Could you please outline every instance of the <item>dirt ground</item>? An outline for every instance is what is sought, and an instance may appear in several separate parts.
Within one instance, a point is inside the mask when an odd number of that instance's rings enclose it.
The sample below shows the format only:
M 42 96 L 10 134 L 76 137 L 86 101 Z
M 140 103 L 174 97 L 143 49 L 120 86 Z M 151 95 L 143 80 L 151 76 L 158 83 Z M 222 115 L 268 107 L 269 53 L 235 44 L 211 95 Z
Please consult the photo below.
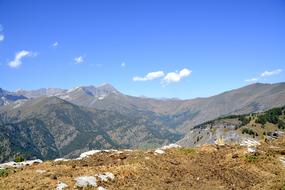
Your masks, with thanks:
M 27 190 L 34 189 L 56 189 L 58 182 L 63 182 L 70 186 L 64 189 L 80 189 L 75 186 L 74 178 L 81 176 L 94 176 L 99 173 L 106 172 L 112 172 L 115 176 L 115 180 L 105 182 L 97 181 L 98 186 L 102 186 L 108 189 L 155 189 L 159 190 L 188 189 L 281 189 L 285 189 L 285 168 L 279 159 L 281 155 L 285 155 L 285 138 L 272 142 L 264 142 L 258 149 L 256 153 L 247 153 L 246 148 L 238 146 L 228 145 L 223 146 L 207 145 L 193 149 L 185 148 L 167 149 L 164 154 L 154 154 L 154 150 L 146 151 L 138 151 L 106 152 L 96 154 L 82 160 L 64 161 L 57 162 L 49 161 L 20 169 L 9 169 L 7 177 L 0 177 L 0 190 L 17 189 Z M 87 187 L 83 189 L 97 189 L 97 187 Z M 46 170 L 42 173 L 35 172 L 38 170 Z

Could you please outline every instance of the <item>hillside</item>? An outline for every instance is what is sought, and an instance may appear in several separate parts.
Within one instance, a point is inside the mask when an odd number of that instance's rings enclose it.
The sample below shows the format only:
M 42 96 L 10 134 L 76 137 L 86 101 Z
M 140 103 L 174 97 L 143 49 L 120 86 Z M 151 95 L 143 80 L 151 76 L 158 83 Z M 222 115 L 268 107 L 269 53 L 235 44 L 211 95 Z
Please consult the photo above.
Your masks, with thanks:
M 129 148 L 146 148 L 157 147 L 177 141 L 185 146 L 194 146 L 206 143 L 212 143 L 227 131 L 226 137 L 240 141 L 243 137 L 240 131 L 244 129 L 235 130 L 229 129 L 221 130 L 221 126 L 217 125 L 215 133 L 210 133 L 207 129 L 192 128 L 197 124 L 226 115 L 257 112 L 285 104 L 285 82 L 275 84 L 254 84 L 238 89 L 229 91 L 212 97 L 189 100 L 165 99 L 161 100 L 156 99 L 136 97 L 125 95 L 117 90 L 113 86 L 106 84 L 97 87 L 93 86 L 77 87 L 69 90 L 55 89 L 41 89 L 33 91 L 22 90 L 15 92 L 1 91 L 1 99 L 5 99 L 5 105 L 0 106 L 0 147 L 1 151 L 0 162 L 14 159 L 15 155 L 20 154 L 27 158 L 53 159 L 59 156 L 71 157 L 76 156 L 85 151 L 92 149 Z M 231 122 L 238 122 L 236 118 Z M 260 133 L 258 138 L 263 137 Z
M 236 145 L 227 145 L 223 146 L 211 145 L 207 145 L 197 148 L 176 148 L 142 151 L 141 150 L 101 151 L 93 152 L 93 155 L 86 153 L 76 160 L 63 160 L 49 161 L 20 168 L 4 169 L 0 170 L 0 189 L 78 189 L 115 189 L 186 189 L 275 189 L 277 190 L 285 188 L 285 164 L 284 160 L 285 146 L 285 138 L 271 141 L 263 142 L 254 153 L 249 153 L 246 148 Z
M 91 109 L 78 106 L 56 97 L 42 97 L 35 99 L 16 103 L 0 108 L 0 127 L 1 133 L 0 148 L 1 152 L 0 157 L 0 162 L 14 159 L 15 155 L 19 154 L 27 158 L 53 159 L 60 156 L 61 157 L 65 156 L 70 157 L 77 156 L 82 152 L 93 149 L 130 148 L 141 148 L 156 147 L 165 144 L 177 141 L 182 136 L 172 132 L 143 115 L 139 115 L 134 118 L 126 116 L 116 112 Z
M 260 140 L 276 138 L 284 133 L 285 125 L 285 107 L 280 107 L 278 108 L 274 108 L 264 112 L 254 113 L 242 115 L 231 115 L 206 122 L 197 126 L 190 130 L 188 134 L 182 139 L 178 143 L 184 146 L 196 146 L 204 144 L 214 144 L 217 139 L 223 139 L 227 143 L 241 143 L 245 139 L 251 139 Z
M 56 96 L 74 104 L 90 108 L 94 108 L 102 110 L 108 110 L 115 111 L 121 114 L 129 116 L 141 115 L 143 114 L 153 117 L 165 126 L 169 128 L 172 128 L 180 132 L 185 133 L 194 126 L 221 116 L 232 114 L 243 114 L 268 110 L 268 109 L 285 105 L 285 83 L 267 84 L 257 83 L 251 85 L 229 91 L 210 97 L 184 100 L 172 99 L 158 99 L 137 97 L 126 95 L 119 91 L 110 84 L 105 84 L 97 87 L 95 86 L 81 86 L 67 90 L 54 88 L 42 89 L 30 91 L 23 90 L 15 92 L 16 95 L 32 98 Z

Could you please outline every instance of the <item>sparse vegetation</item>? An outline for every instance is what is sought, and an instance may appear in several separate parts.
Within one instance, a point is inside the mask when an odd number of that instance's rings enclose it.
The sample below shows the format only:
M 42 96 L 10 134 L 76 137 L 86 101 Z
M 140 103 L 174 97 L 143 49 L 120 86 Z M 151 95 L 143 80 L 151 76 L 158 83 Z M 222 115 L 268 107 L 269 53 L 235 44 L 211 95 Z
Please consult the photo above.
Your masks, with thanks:
M 4 177 L 8 176 L 8 172 L 7 169 L 0 169 L 0 177 Z
M 192 155 L 196 153 L 195 149 L 191 148 L 179 148 L 178 151 L 186 155 Z
M 256 124 L 257 123 L 264 125 L 268 122 L 268 123 L 277 124 L 279 123 L 279 115 L 280 117 L 283 113 L 283 111 L 284 107 L 280 108 L 274 108 L 265 112 L 265 113 L 258 116 L 256 120 Z
M 255 136 L 259 136 L 258 135 L 256 132 L 249 128 L 243 128 L 242 130 L 242 134 L 246 134 Z
M 278 127 L 279 129 L 283 129 L 284 131 L 285 127 L 285 122 L 281 120 L 279 120 L 278 123 Z
M 74 178 L 85 175 L 87 176 L 94 175 L 105 172 L 112 172 L 115 176 L 115 180 L 108 183 L 98 182 L 98 186 L 102 186 L 107 189 L 135 189 L 139 187 L 138 189 L 232 189 L 232 184 L 235 184 L 235 189 L 261 189 L 282 189 L 284 185 L 284 179 L 285 172 L 283 164 L 277 164 L 282 153 L 278 151 L 272 151 L 270 145 L 280 147 L 283 151 L 285 144 L 283 139 L 278 139 L 276 144 L 274 139 L 270 144 L 264 143 L 257 147 L 257 153 L 245 153 L 246 148 L 233 145 L 222 146 L 210 145 L 206 145 L 198 148 L 183 148 L 169 149 L 163 154 L 159 155 L 155 155 L 153 151 L 123 151 L 119 153 L 102 152 L 89 157 L 83 160 L 75 160 L 60 162 L 54 162 L 50 161 L 39 164 L 32 167 L 25 167 L 19 172 L 10 172 L 8 176 L 0 179 L 0 189 L 55 189 L 59 180 L 69 185 L 68 189 L 76 188 Z M 49 172 L 49 175 L 41 175 L 35 172 L 37 170 L 45 170 Z M 50 175 L 59 177 L 57 181 Z M 18 182 L 23 180 L 23 184 Z M 82 189 L 90 189 L 85 187 Z M 97 189 L 93 186 L 92 189 Z
M 23 162 L 25 160 L 24 157 L 23 157 L 19 155 L 17 156 L 16 156 L 14 161 L 17 162 Z
M 250 124 L 251 118 L 252 117 L 246 117 L 245 115 L 241 115 L 240 117 L 239 115 L 239 121 L 241 121 L 241 126 L 246 126 L 249 122 Z
M 245 156 L 245 160 L 252 163 L 258 161 L 258 156 L 250 154 L 249 154 Z

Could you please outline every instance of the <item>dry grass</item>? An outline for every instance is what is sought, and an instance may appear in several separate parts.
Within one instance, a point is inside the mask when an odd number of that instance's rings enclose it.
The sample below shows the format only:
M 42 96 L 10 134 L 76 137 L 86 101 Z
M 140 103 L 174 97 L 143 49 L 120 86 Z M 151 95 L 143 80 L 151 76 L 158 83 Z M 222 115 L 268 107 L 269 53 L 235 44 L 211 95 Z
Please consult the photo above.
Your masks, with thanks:
M 116 177 L 114 181 L 102 182 L 98 183 L 108 189 L 212 189 L 283 189 L 285 182 L 285 172 L 284 168 L 278 159 L 285 147 L 285 140 L 282 139 L 268 144 L 263 143 L 256 154 L 248 154 L 244 148 L 237 146 L 230 146 L 226 145 L 222 147 L 211 145 L 204 146 L 194 149 L 185 148 L 166 150 L 166 153 L 161 155 L 154 155 L 153 151 L 142 151 L 124 152 L 120 154 L 114 153 L 100 153 L 86 159 L 78 161 L 58 162 L 49 161 L 21 169 L 10 169 L 7 177 L 0 177 L 0 189 L 54 189 L 59 181 L 61 181 L 69 185 L 69 189 L 76 189 L 74 178 L 83 175 L 95 175 L 102 172 L 112 172 Z M 42 175 L 36 172 L 37 169 L 46 170 Z M 271 150 L 272 145 L 280 148 Z M 97 189 L 91 187 L 90 189 Z

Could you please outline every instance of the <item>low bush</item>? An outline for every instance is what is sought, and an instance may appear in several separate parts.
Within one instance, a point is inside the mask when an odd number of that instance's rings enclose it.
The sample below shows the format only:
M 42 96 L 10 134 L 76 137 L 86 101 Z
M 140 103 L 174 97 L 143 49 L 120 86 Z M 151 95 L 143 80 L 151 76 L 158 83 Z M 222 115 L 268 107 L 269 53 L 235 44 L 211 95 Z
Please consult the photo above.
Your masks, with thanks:
M 7 169 L 0 169 L 0 177 L 4 177 L 8 176 L 8 172 Z
M 23 162 L 25 159 L 21 156 L 16 156 L 14 161 L 17 162 Z
M 190 148 L 181 148 L 177 149 L 180 150 L 178 151 L 186 155 L 191 155 L 196 153 L 196 151 L 194 149 Z

